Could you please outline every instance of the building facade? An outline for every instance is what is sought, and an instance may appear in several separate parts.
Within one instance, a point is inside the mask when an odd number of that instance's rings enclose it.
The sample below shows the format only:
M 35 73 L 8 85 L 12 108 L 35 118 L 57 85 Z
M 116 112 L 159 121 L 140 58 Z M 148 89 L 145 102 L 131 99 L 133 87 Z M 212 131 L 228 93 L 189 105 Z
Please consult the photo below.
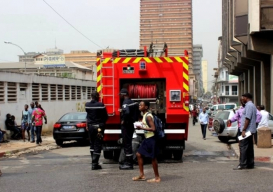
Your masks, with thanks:
M 273 102 L 272 98 L 273 94 L 273 26 L 273 1 L 265 0 L 222 0 L 222 60 L 223 64 L 228 70 L 230 74 L 235 75 L 239 77 L 239 87 L 238 91 L 240 95 L 245 92 L 253 93 L 253 102 L 257 105 L 265 105 L 267 111 L 273 112 Z
M 92 69 L 96 66 L 96 60 L 97 54 L 93 52 L 93 53 L 86 50 L 75 50 L 68 53 L 62 54 L 65 56 L 65 60 L 67 61 L 71 61 L 86 67 Z
M 202 63 L 202 83 L 203 87 L 202 88 L 204 89 L 204 93 L 207 93 L 208 91 L 208 62 L 205 60 L 203 60 Z
M 197 75 L 196 76 L 196 80 L 197 96 L 198 98 L 202 97 L 204 93 L 203 84 L 203 73 L 204 73 L 202 69 L 202 64 L 203 50 L 202 45 L 193 45 L 193 53 L 192 62 L 193 74 Z
M 156 48 L 163 48 L 164 43 L 167 43 L 168 47 L 168 56 L 183 56 L 185 50 L 187 50 L 189 54 L 189 73 L 190 93 L 191 97 L 196 97 L 198 89 L 195 86 L 196 82 L 196 78 L 192 70 L 192 5 L 192 0 L 140 0 L 140 48 L 143 48 L 145 46 L 149 46 L 152 42 Z

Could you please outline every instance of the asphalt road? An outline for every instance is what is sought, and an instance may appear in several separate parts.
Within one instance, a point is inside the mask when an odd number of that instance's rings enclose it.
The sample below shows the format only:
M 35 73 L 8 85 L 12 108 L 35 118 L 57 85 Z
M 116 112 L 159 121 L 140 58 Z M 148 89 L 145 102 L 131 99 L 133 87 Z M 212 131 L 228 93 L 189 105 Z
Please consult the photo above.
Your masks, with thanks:
M 200 126 L 190 126 L 189 139 L 186 143 L 186 149 L 184 153 L 184 163 L 168 161 L 159 164 L 159 171 L 162 179 L 161 183 L 133 182 L 131 178 L 138 175 L 138 167 L 135 165 L 135 170 L 125 171 L 120 171 L 117 164 L 101 159 L 103 169 L 99 171 L 91 171 L 90 164 L 89 147 L 80 147 L 73 143 L 67 144 L 63 148 L 35 153 L 24 154 L 19 157 L 1 159 L 0 166 L 3 174 L 0 178 L 0 192 L 51 192 L 98 191 L 104 192 L 119 191 L 230 191 L 273 191 L 272 185 L 273 165 L 269 164 L 256 163 L 256 168 L 252 170 L 234 171 L 231 169 L 237 165 L 238 161 L 230 150 L 228 145 L 219 142 L 217 138 L 207 133 L 207 140 L 202 139 Z M 151 165 L 145 165 L 145 173 L 147 178 L 153 178 L 153 171 Z

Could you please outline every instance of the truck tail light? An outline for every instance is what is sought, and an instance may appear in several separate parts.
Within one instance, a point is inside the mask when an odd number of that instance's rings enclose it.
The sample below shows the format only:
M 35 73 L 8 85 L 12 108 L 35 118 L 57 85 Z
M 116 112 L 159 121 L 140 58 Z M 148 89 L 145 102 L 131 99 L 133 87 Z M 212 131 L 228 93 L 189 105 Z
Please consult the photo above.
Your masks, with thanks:
M 55 123 L 54 125 L 54 129 L 59 129 L 61 126 L 61 124 L 59 123 Z
M 80 123 L 76 124 L 77 127 L 80 128 L 86 128 L 86 123 Z

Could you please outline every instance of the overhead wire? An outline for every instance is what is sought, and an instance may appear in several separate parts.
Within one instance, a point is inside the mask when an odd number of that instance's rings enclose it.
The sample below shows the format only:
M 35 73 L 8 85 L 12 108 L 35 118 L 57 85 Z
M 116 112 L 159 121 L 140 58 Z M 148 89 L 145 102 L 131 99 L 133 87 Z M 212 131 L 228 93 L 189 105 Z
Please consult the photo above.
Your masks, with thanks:
M 58 15 L 68 24 L 73 28 L 84 37 L 92 43 L 97 46 L 101 48 L 102 48 L 102 47 L 93 41 L 85 35 L 75 27 L 68 21 L 60 14 L 48 3 L 44 0 L 41 0 L 46 4 Z

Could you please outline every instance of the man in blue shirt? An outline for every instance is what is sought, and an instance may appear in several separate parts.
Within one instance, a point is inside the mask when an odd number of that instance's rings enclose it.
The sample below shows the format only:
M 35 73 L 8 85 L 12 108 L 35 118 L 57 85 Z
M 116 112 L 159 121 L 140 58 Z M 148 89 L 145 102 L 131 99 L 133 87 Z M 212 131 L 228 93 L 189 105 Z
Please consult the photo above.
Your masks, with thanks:
M 199 115 L 199 120 L 201 124 L 201 132 L 202 130 L 203 139 L 206 140 L 206 131 L 207 125 L 209 121 L 209 117 L 207 113 L 206 112 L 206 108 L 203 108 L 202 114 L 201 112 Z
M 239 145 L 240 147 L 240 164 L 233 170 L 252 169 L 254 168 L 254 155 L 253 138 L 252 134 L 256 133 L 256 116 L 257 110 L 255 105 L 253 104 L 252 99 L 252 95 L 249 93 L 245 93 L 246 94 L 243 94 L 241 100 L 242 98 L 243 103 L 245 103 L 245 107 L 242 113 L 240 130 L 242 134 L 241 133 L 242 137 L 246 137 L 246 132 L 250 131 L 252 135 L 240 141 Z
M 30 108 L 28 109 L 29 119 L 29 127 L 31 134 L 31 139 L 30 139 L 31 141 L 29 142 L 34 143 L 35 141 L 35 136 L 34 134 L 35 130 L 35 126 L 32 125 L 32 114 L 35 108 L 34 103 L 35 102 L 31 102 L 30 104 Z

